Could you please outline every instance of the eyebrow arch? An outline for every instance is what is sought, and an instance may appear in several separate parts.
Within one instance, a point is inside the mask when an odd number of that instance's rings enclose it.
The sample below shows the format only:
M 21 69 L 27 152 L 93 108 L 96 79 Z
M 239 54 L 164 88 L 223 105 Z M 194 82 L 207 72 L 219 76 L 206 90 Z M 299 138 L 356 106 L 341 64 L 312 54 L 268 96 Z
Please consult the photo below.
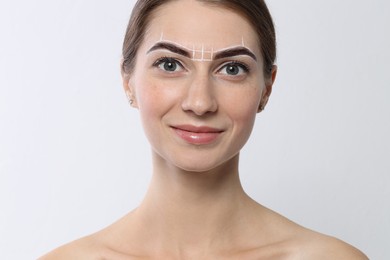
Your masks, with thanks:
M 216 53 L 214 59 L 220 59 L 233 56 L 244 55 L 250 56 L 252 58 L 256 61 L 257 61 L 257 58 L 254 53 L 247 48 L 245 47 L 240 47 L 237 47 L 221 51 L 220 51 Z
M 212 58 L 215 59 L 221 59 L 231 57 L 233 56 L 246 55 L 252 58 L 257 62 L 257 58 L 255 54 L 247 48 L 245 47 L 239 46 L 237 47 L 230 48 L 220 51 L 216 52 L 214 57 Z M 165 49 L 177 54 L 190 58 L 191 58 L 190 52 L 186 50 L 186 48 L 167 42 L 158 42 L 150 48 L 147 52 L 147 54 L 153 51 L 160 49 Z
M 165 49 L 177 54 L 190 58 L 190 53 L 184 49 L 180 47 L 170 43 L 166 42 L 159 42 L 157 43 L 146 52 L 148 53 L 160 49 Z

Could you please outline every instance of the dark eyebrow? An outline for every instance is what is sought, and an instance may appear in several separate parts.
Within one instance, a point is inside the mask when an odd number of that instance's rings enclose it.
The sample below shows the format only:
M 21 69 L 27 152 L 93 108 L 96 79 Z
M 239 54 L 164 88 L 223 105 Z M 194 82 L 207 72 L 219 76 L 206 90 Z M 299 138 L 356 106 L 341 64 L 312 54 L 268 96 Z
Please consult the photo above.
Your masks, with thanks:
M 221 51 L 216 53 L 214 57 L 214 59 L 220 59 L 235 56 L 241 55 L 245 55 L 249 56 L 255 60 L 256 62 L 257 60 L 257 58 L 254 53 L 249 50 L 248 48 L 244 47 L 235 47 L 237 48 L 233 48 Z
M 190 58 L 190 53 L 184 49 L 181 48 L 173 44 L 165 42 L 159 42 L 157 43 L 146 52 L 149 53 L 155 50 L 160 49 L 165 49 L 180 55 Z

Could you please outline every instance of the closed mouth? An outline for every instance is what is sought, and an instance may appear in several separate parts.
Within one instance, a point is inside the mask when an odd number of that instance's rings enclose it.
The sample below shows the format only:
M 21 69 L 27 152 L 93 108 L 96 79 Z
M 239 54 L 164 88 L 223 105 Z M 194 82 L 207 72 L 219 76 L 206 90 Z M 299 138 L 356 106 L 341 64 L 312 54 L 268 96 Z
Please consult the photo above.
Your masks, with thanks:
M 178 126 L 171 126 L 174 131 L 181 139 L 190 144 L 197 145 L 201 145 L 210 144 L 217 140 L 218 138 L 224 131 L 220 129 L 206 126 L 199 126 L 201 127 L 190 125 L 182 125 Z
M 219 133 L 223 132 L 223 130 L 216 128 L 206 126 L 202 126 L 184 125 L 181 125 L 177 126 L 172 126 L 172 128 L 188 132 L 197 133 Z

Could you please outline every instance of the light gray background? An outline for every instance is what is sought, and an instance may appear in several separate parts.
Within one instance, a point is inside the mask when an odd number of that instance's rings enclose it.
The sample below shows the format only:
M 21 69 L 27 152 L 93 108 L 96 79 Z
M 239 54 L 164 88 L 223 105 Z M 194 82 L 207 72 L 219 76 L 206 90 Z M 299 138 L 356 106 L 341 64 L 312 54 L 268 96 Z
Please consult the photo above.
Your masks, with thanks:
M 82 0 L 55 1 L 51 0 L 0 0 L 0 255 L 1 259 L 33 259 L 61 244 L 103 228 L 134 208 L 142 199 L 150 177 L 149 147 L 141 128 L 137 111 L 129 107 L 121 86 L 119 66 L 122 39 L 133 2 L 129 0 L 104 1 Z M 372 259 L 390 259 L 389 245 L 390 237 L 390 115 L 390 36 L 390 2 L 383 0 L 268 0 L 277 27 L 279 52 L 278 57 L 279 73 L 270 102 L 264 113 L 259 115 L 252 137 L 242 153 L 241 172 L 243 184 L 248 193 L 258 201 L 305 226 L 340 238 L 360 248 Z

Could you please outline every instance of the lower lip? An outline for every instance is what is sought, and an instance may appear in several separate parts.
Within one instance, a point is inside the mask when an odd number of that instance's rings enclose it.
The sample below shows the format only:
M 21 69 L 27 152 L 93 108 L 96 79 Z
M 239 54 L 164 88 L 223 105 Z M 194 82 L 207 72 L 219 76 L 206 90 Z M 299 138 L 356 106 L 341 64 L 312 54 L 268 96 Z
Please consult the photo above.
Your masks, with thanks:
M 186 131 L 181 129 L 176 128 L 172 128 L 178 136 L 185 141 L 191 144 L 201 145 L 204 144 L 209 144 L 215 141 L 219 136 L 222 132 L 210 132 L 202 133 Z

